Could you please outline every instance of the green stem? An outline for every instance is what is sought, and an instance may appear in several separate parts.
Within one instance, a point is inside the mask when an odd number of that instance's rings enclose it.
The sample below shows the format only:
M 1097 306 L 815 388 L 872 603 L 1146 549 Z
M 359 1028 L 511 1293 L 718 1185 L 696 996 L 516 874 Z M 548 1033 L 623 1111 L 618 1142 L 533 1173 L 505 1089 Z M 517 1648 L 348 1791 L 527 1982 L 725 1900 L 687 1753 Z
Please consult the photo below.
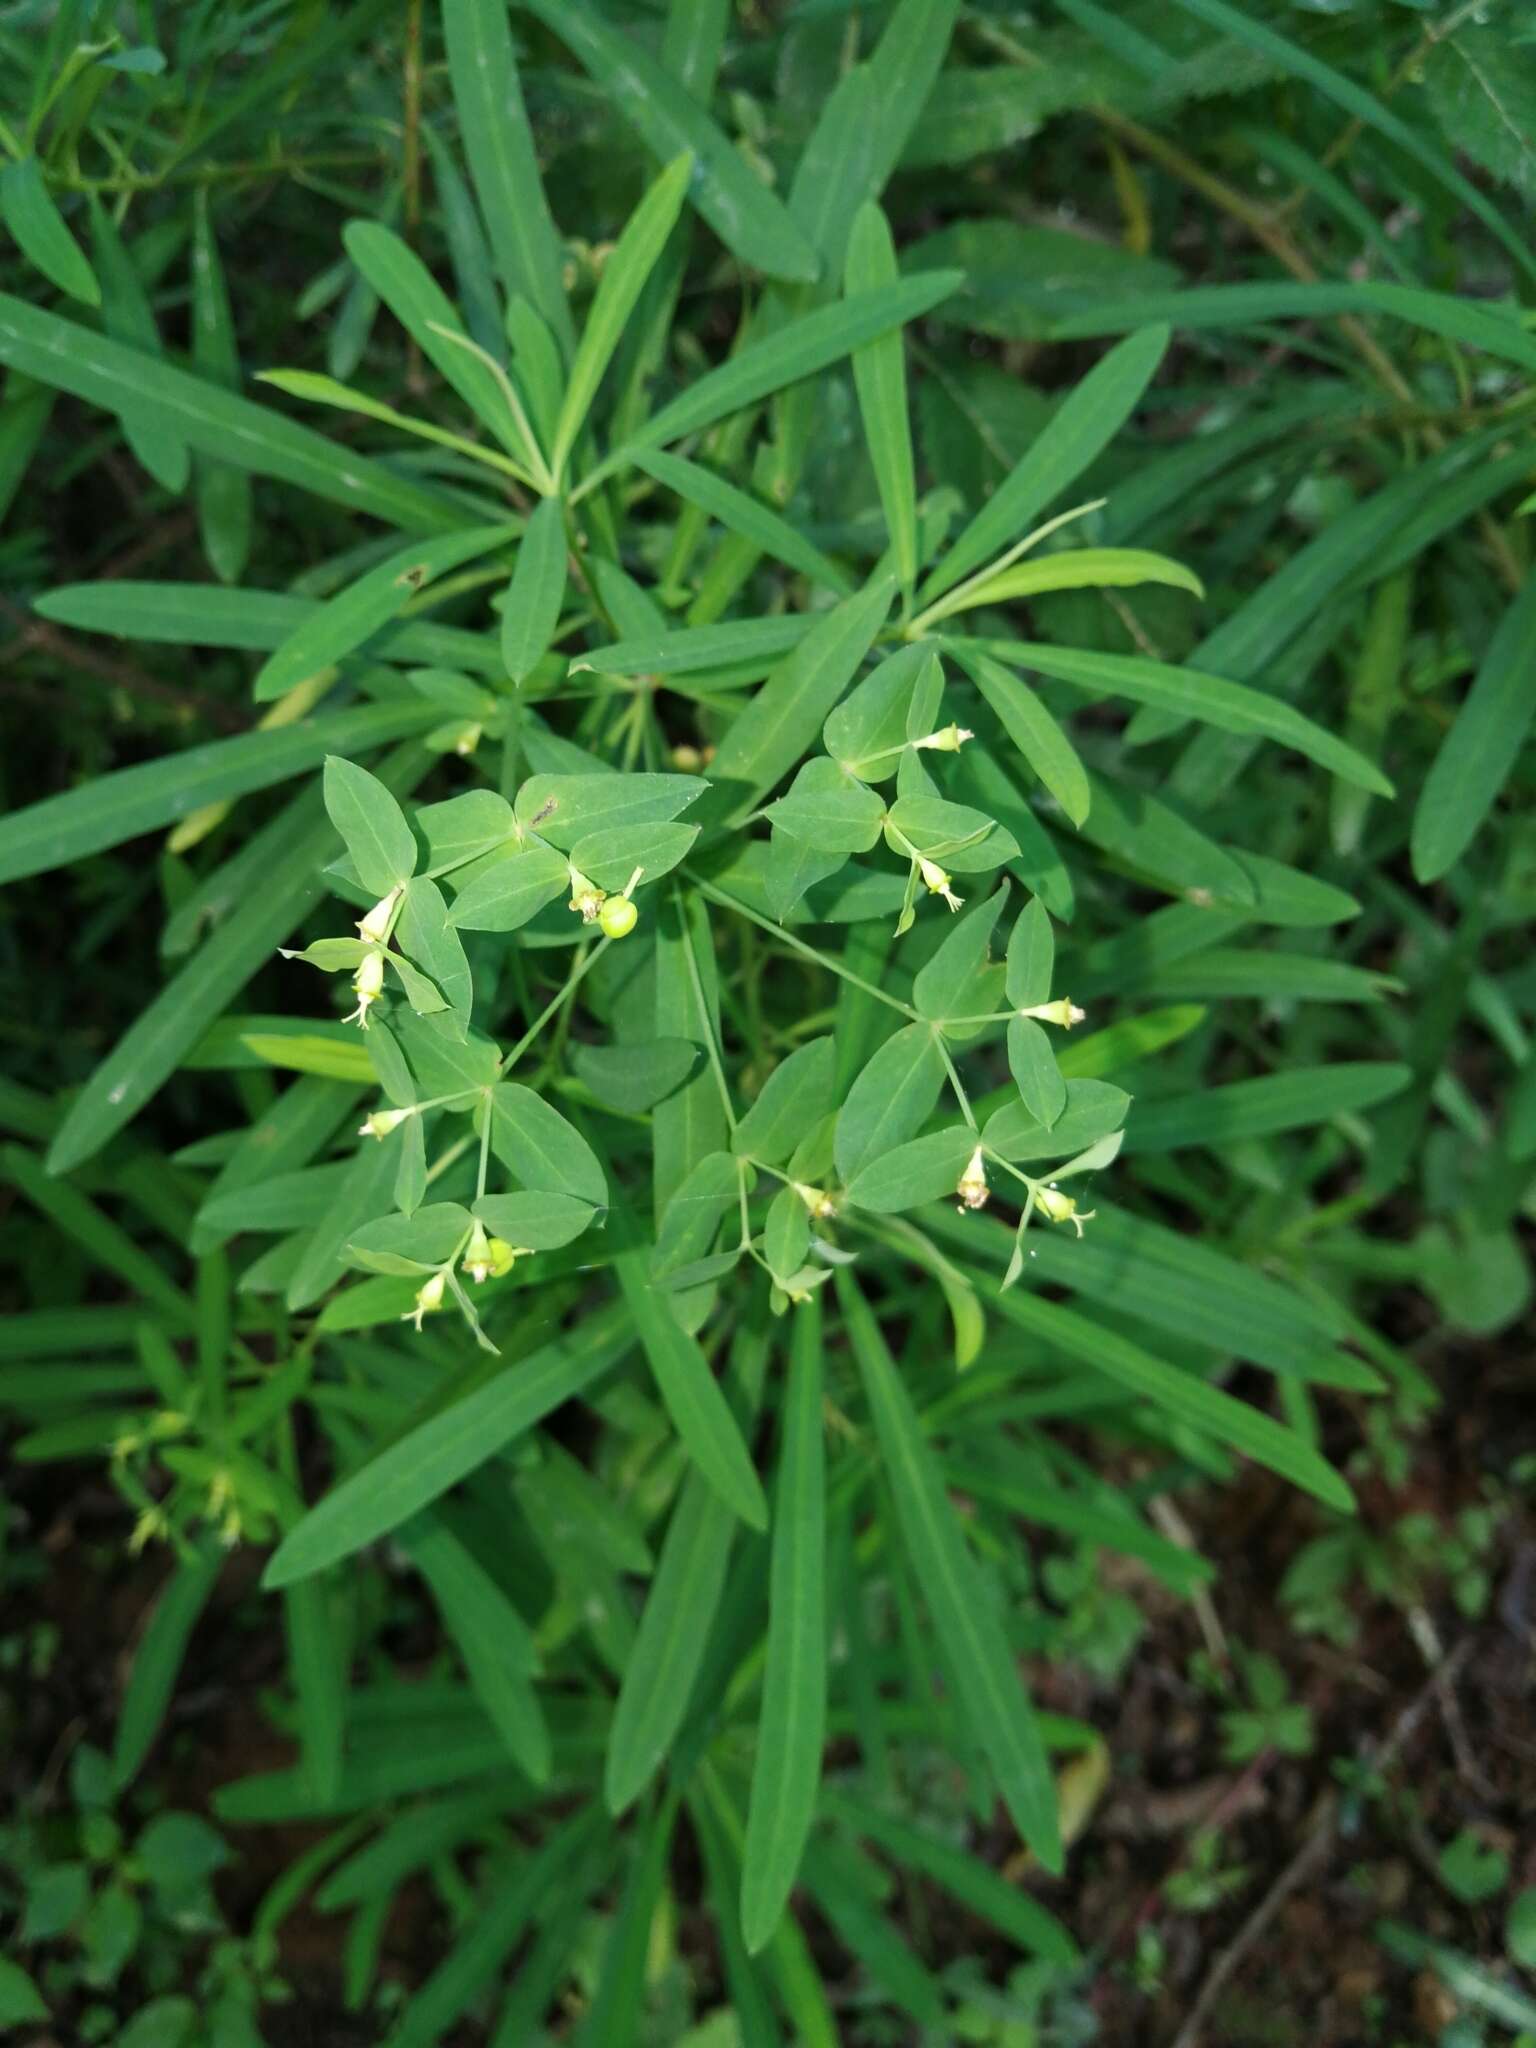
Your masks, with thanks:
M 757 924 L 777 939 L 827 970 L 898 1011 L 912 1022 L 924 1022 L 916 1010 L 821 951 L 705 880 L 690 869 L 684 869 L 687 879 L 709 899 Z
M 969 1097 L 961 1081 L 952 1057 L 940 1031 L 934 1029 L 933 1036 L 963 1116 L 973 1132 L 979 1130 Z
M 734 1133 L 737 1123 L 714 1026 L 711 1019 L 701 973 L 694 949 L 692 932 L 685 905 L 678 893 L 677 901 L 681 923 L 684 949 L 710 1063 L 721 1099 L 728 1127 Z
M 498 1079 L 505 1077 L 571 995 L 589 970 L 602 955 L 611 942 L 605 937 L 591 952 L 577 962 L 566 982 L 515 1046 L 502 1060 L 498 1069 Z

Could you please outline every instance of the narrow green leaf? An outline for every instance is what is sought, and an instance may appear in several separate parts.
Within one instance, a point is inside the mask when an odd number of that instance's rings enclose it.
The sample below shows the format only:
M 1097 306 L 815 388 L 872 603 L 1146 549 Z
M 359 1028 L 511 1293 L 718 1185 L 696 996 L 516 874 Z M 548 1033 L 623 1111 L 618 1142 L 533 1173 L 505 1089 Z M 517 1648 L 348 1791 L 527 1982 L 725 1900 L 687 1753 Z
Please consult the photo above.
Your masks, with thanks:
M 471 527 L 394 552 L 306 618 L 265 662 L 254 680 L 253 693 L 259 702 L 273 700 L 360 648 L 373 634 L 399 616 L 420 592 L 439 576 L 506 544 L 517 530 L 507 524 Z
M 723 1393 L 698 1342 L 680 1327 L 663 1297 L 651 1283 L 644 1254 L 625 1251 L 615 1261 L 615 1269 L 630 1315 L 632 1329 L 645 1351 L 663 1401 L 691 1459 L 722 1502 L 753 1529 L 767 1528 L 767 1506 L 752 1460 Z
M 1184 565 L 1165 556 L 1142 549 L 1108 547 L 1062 549 L 1031 561 L 1018 563 L 983 582 L 975 582 L 939 601 L 928 616 L 935 620 L 963 610 L 1023 601 L 1044 593 L 1077 588 L 1131 587 L 1150 582 L 1183 589 L 1203 598 L 1204 589 L 1198 577 Z
M 529 465 L 538 456 L 496 364 L 465 344 L 466 333 L 457 311 L 418 256 L 389 228 L 378 221 L 350 221 L 342 233 L 345 248 L 359 272 L 477 419 L 492 431 L 511 456 Z M 319 391 L 312 389 L 300 394 L 317 398 Z
M 149 297 L 135 264 L 107 210 L 93 197 L 90 211 L 93 264 L 101 285 L 103 325 L 111 339 L 157 357 L 162 354 L 159 332 Z M 190 454 L 181 436 L 165 432 L 158 416 L 125 404 L 120 416 L 128 443 L 138 460 L 163 487 L 177 494 L 185 487 L 190 471 Z
M 343 1649 L 336 1636 L 335 1621 L 324 1584 L 317 1578 L 284 1588 L 283 1605 L 290 1668 L 298 1706 L 301 1766 L 313 1789 L 315 1800 L 323 1809 L 333 1801 L 339 1788 L 345 1727 L 345 1685 L 342 1664 Z
M 797 645 L 816 622 L 811 616 L 792 616 L 742 620 L 675 631 L 663 631 L 605 644 L 583 653 L 572 665 L 572 672 L 594 671 L 612 674 L 678 674 L 770 660 Z
M 194 211 L 192 258 L 192 320 L 194 365 L 204 376 L 234 392 L 240 388 L 241 370 L 230 300 L 212 224 L 206 188 L 199 191 Z M 203 453 L 198 462 L 197 496 L 200 531 L 205 555 L 222 583 L 238 583 L 244 574 L 250 553 L 253 518 L 253 501 L 250 476 L 245 470 Z
M 570 1332 L 500 1370 L 494 1379 L 412 1430 L 335 1487 L 287 1534 L 268 1564 L 262 1582 L 270 1590 L 307 1577 L 394 1530 L 556 1408 L 590 1387 L 622 1357 L 634 1340 L 628 1315 L 615 1304 L 589 1314 Z
M 90 265 L 47 188 L 38 158 L 30 156 L 7 164 L 0 171 L 0 217 L 24 255 L 58 288 L 93 308 L 101 305 L 101 292 Z
M 630 1839 L 631 1862 L 623 1892 L 612 1920 L 591 2001 L 576 2041 L 577 2048 L 636 2048 L 646 2004 L 645 1987 L 655 1918 L 665 1888 L 668 1854 L 677 1812 L 677 1795 L 669 1791 L 633 1832 Z
M 562 1898 L 587 1875 L 582 1862 L 601 1823 L 601 1815 L 591 1803 L 557 1825 L 531 1854 L 519 1844 L 487 1859 L 485 1899 L 428 1978 L 412 1993 L 387 2037 L 387 2048 L 439 2048 L 465 2012 L 483 1996 L 527 1931 L 554 1910 L 550 1901 Z M 457 1837 L 444 1842 L 444 1853 L 450 1854 L 475 1832 L 477 1822 L 487 1818 L 483 1794 L 479 1815 L 465 1813 Z M 520 1969 L 513 1981 L 522 1989 Z
M 664 1764 L 688 1709 L 723 1594 L 733 1541 L 739 1523 L 698 1469 L 691 1470 L 684 1481 L 669 1523 L 614 1709 L 605 1762 L 604 1798 L 610 1812 L 619 1816 L 639 1798 Z
M 778 200 L 704 110 L 639 43 L 610 26 L 583 0 L 526 0 L 530 10 L 573 52 L 608 98 L 614 110 L 632 125 L 658 160 L 668 163 L 685 151 L 694 159 L 690 198 L 729 249 L 747 266 L 776 278 L 805 281 L 816 278 L 820 260 Z
M 255 475 L 272 476 L 409 531 L 432 533 L 461 528 L 463 512 L 448 499 L 270 410 L 41 309 L 0 292 L 0 361 L 25 375 L 116 413 L 127 403 L 156 417 L 200 452 L 236 464 Z
M 699 508 L 762 551 L 843 597 L 854 587 L 848 573 L 775 511 L 711 470 L 660 449 L 638 449 L 631 455 L 635 465 L 680 497 Z
M 583 491 L 636 458 L 642 450 L 665 446 L 820 370 L 880 334 L 921 316 L 957 287 L 962 273 L 953 270 L 913 275 L 897 285 L 863 293 L 820 308 L 744 347 L 655 414 L 635 435 L 608 456 L 584 482 Z M 4 348 L 6 301 L 0 296 L 0 349 Z
M 791 1335 L 789 1377 L 781 1418 L 782 1453 L 775 1491 L 767 1659 L 748 1814 L 741 1897 L 742 1930 L 748 1949 L 755 1954 L 767 1945 L 783 1912 L 813 1821 L 821 1772 L 826 1707 L 825 1474 L 822 1404 L 822 1326 L 820 1305 L 814 1300 L 797 1308 Z
M 563 246 L 549 210 L 514 56 L 508 9 L 502 0 L 444 0 L 442 15 L 450 79 L 464 150 L 497 267 L 508 299 L 521 295 L 533 306 L 569 356 L 575 344 L 563 279 Z
M 34 607 L 41 616 L 88 631 L 170 644 L 269 650 L 277 648 L 323 608 L 319 602 L 272 591 L 223 589 L 211 584 L 158 583 L 110 579 L 94 584 L 63 585 L 39 597 Z M 495 646 L 483 635 L 422 621 L 402 620 L 385 627 L 368 652 L 390 662 L 447 665 L 500 682 L 504 674 Z
M 983 645 L 997 655 L 1095 694 L 1117 694 L 1233 732 L 1261 734 L 1291 748 L 1357 786 L 1388 798 L 1394 794 L 1391 783 L 1360 753 L 1274 695 L 1215 676 L 1154 661 L 1142 656 L 1055 648 L 1032 642 L 961 643 L 962 661 L 967 647 Z
M 1158 368 L 1169 339 L 1166 326 L 1146 326 L 1120 343 L 1071 391 L 1007 477 L 940 560 L 923 585 L 919 601 L 927 605 L 1023 535 L 1034 519 L 1096 458 L 1130 416 Z
M 1479 831 L 1513 768 L 1536 712 L 1536 571 L 1531 571 L 1500 620 L 1456 720 L 1432 762 L 1414 814 L 1411 847 L 1414 876 L 1421 885 L 1438 880 L 1454 866 Z
M 1279 282 L 1200 286 L 1177 290 L 1146 292 L 1124 298 L 1099 297 L 1088 310 L 1070 312 L 1050 322 L 1051 337 L 1062 340 L 1113 334 L 1140 327 L 1150 317 L 1181 329 L 1235 329 L 1287 319 L 1305 320 L 1363 314 L 1384 315 L 1478 349 L 1530 371 L 1536 370 L 1536 341 L 1512 314 L 1468 298 L 1389 283 Z
M 426 1579 L 447 1630 L 462 1657 L 476 1695 L 506 1742 L 511 1757 L 536 1785 L 547 1781 L 552 1760 L 549 1733 L 530 1677 L 538 1669 L 538 1655 L 530 1630 L 503 1590 L 437 1514 L 428 1511 L 396 1531 L 396 1540 Z
M 502 613 L 500 639 L 502 659 L 514 683 L 521 684 L 551 646 L 559 619 L 567 578 L 567 546 L 562 505 L 553 497 L 542 500 L 530 518 L 520 544 Z
M 1330 1121 L 1334 1117 L 1358 1112 L 1401 1092 L 1413 1078 L 1407 1065 L 1385 1062 L 1353 1061 L 1321 1066 L 1296 1066 L 1275 1074 L 1203 1090 L 1162 1102 L 1139 1102 L 1126 1125 L 1126 1151 L 1170 1151 L 1194 1145 L 1219 1147 Z
M 1354 1510 L 1354 1498 L 1347 1484 L 1303 1439 L 1255 1409 L 1130 1342 L 1127 1338 L 1075 1311 L 1017 1290 L 999 1297 L 997 1306 L 1006 1319 L 1104 1376 L 1279 1474 L 1331 1507 L 1346 1513 Z
M 224 1560 L 211 1548 L 179 1564 L 157 1601 L 135 1655 L 116 1730 L 112 1756 L 113 1785 L 125 1789 L 137 1775 L 156 1736 L 173 1693 L 192 1630 L 212 1594 Z
M 852 1275 L 840 1269 L 835 1280 L 876 1432 L 903 1539 L 970 1731 L 993 1768 L 998 1790 L 1022 1838 L 1047 1870 L 1060 1871 L 1063 1861 L 1055 1787 L 1041 1738 L 1019 1674 L 1017 1658 L 1002 1627 L 996 1596 L 969 1553 L 959 1515 L 945 1493 L 940 1471 L 877 1321 Z
M 390 701 L 185 750 L 99 778 L 81 787 L 15 811 L 0 821 L 0 883 L 63 866 L 102 849 L 155 830 L 204 806 L 285 781 L 317 765 L 331 752 L 360 753 L 428 727 L 436 716 L 430 706 Z
M 89 1158 L 135 1115 L 169 1077 L 241 987 L 324 893 L 321 872 L 335 845 L 334 830 L 320 812 L 318 791 L 292 807 L 286 841 L 274 854 L 257 892 L 227 917 L 182 970 L 165 987 L 97 1067 L 69 1110 L 48 1153 L 48 1171 L 62 1175 Z
M 898 583 L 904 592 L 910 592 L 917 575 L 918 551 L 915 473 L 908 408 L 902 335 L 894 330 L 867 343 L 853 354 L 853 368 L 866 439 L 893 550 Z M 848 243 L 845 284 L 849 294 L 893 284 L 899 275 L 890 228 L 878 205 L 868 201 L 856 215 Z
M 674 159 L 644 195 L 606 261 L 570 372 L 552 446 L 550 467 L 555 480 L 560 480 L 608 365 L 625 332 L 641 293 L 678 217 L 693 171 L 693 157 L 686 153 Z

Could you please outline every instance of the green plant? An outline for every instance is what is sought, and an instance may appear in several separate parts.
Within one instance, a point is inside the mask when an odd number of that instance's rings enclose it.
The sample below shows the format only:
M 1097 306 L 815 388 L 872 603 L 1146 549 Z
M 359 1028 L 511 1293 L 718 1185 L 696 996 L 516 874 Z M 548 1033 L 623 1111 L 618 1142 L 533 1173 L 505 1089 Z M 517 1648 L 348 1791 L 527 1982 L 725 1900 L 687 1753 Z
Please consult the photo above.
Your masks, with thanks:
M 72 2004 L 76 2039 L 146 2048 L 244 2048 L 259 2041 L 256 2008 L 284 1990 L 244 1944 L 230 1937 L 209 1882 L 231 1854 L 216 1830 L 194 1813 L 162 1810 L 139 1822 L 119 1807 L 109 1758 L 87 1745 L 76 1749 L 69 1766 L 70 1811 L 30 1813 L 0 1830 L 0 1908 L 16 1917 L 13 1958 L 0 1978 L 0 2023 L 22 2022 Z
M 1533 998 L 1514 955 L 1530 905 L 1529 848 L 1498 794 L 1523 789 L 1521 663 L 1536 598 L 1522 525 L 1532 341 L 1517 318 L 1462 291 L 1452 247 L 1470 216 L 1502 285 L 1528 289 L 1529 252 L 1437 133 L 1491 35 L 1513 76 L 1523 48 L 1497 23 L 1445 29 L 1423 53 L 1428 116 L 1400 113 L 1400 24 L 1369 8 L 1390 92 L 1326 21 L 1268 26 L 1215 0 L 1054 15 L 1036 49 L 1010 14 L 923 1 L 736 36 L 724 7 L 673 6 L 664 23 L 562 0 L 506 7 L 449 0 L 413 14 L 418 133 L 304 298 L 340 307 L 325 345 L 220 280 L 235 244 L 209 205 L 169 211 L 184 151 L 212 146 L 190 57 L 92 97 L 66 45 L 103 10 L 62 10 L 12 155 L 6 215 L 25 254 L 102 322 L 0 298 L 6 499 L 44 439 L 54 389 L 98 410 L 163 492 L 191 473 L 211 582 L 117 575 L 38 592 L 49 629 L 129 640 L 262 705 L 259 729 L 103 773 L 0 822 L 0 873 L 19 880 L 73 864 L 102 901 L 79 942 L 84 1005 L 119 1040 L 102 1060 L 65 1037 L 66 1098 L 7 1087 L 5 1173 L 25 1208 L 5 1401 L 29 1459 L 95 1452 L 175 1569 L 134 1670 L 116 1764 L 135 1778 L 227 1544 L 269 1541 L 291 1659 L 279 1715 L 299 1762 L 220 1794 L 228 1824 L 320 1814 L 341 1824 L 302 1875 L 351 1924 L 348 1996 L 367 2002 L 389 1897 L 426 1871 L 454 1932 L 441 1966 L 397 2016 L 397 2042 L 433 2039 L 521 1957 L 494 2025 L 520 2041 L 573 1981 L 590 2041 L 635 2037 L 647 1982 L 679 2032 L 693 1989 L 668 1937 L 673 1838 L 690 1829 L 741 2037 L 838 2037 L 790 1890 L 859 1966 L 860 2031 L 948 2027 L 963 1998 L 894 1927 L 891 1874 L 938 1888 L 1065 1977 L 1073 1940 L 975 1853 L 970 1814 L 1002 1809 L 1043 1866 L 1062 1859 L 1051 1757 L 1088 1743 L 1085 1725 L 1029 1707 L 1019 1655 L 1114 1670 L 1136 1627 L 1104 1552 L 1187 1594 L 1212 1572 L 1147 1518 L 1160 1493 L 1257 1464 L 1346 1511 L 1322 1431 L 1350 1396 L 1426 1397 L 1420 1369 L 1371 1322 L 1380 1288 L 1420 1280 L 1465 1328 L 1501 1328 L 1525 1300 Z M 987 154 L 1044 125 L 1113 141 L 1129 246 L 1012 216 Z M 177 964 L 158 991 L 109 921 L 133 866 L 113 850 L 165 827 L 163 951 Z M 148 227 L 129 172 L 96 181 L 115 218 L 83 227 L 81 155 L 123 155 L 115 92 L 152 94 Z M 1256 238 L 1191 287 L 1161 255 L 1190 192 Z M 1303 1716 L 1255 1659 L 1232 1753 L 1308 1746 Z M 1165 140 L 1173 114 L 1237 177 L 1281 170 L 1302 196 L 1282 219 Z M 431 1675 L 408 1682 L 387 1647 L 391 1604 L 442 1624 Z M 1451 1054 L 1462 1028 L 1498 1068 L 1503 1108 L 1483 1107 Z M 379 137 L 364 63 L 325 120 Z M 158 338 L 176 290 L 192 295 L 192 369 Z M 324 1018 L 317 986 L 273 959 L 286 945 L 350 987 Z M 1472 155 L 1518 187 L 1526 166 L 1487 119 Z M 856 1743 L 860 1771 L 822 1785 L 824 1733 Z M 565 142 L 554 225 L 534 144 Z M 89 1278 L 56 1299 L 45 1267 L 60 1243 Z M 954 181 L 939 218 L 916 186 L 937 162 Z M 299 356 L 247 398 L 238 365 Z M 1389 237 L 1381 195 L 1403 186 L 1416 216 Z M 1216 82 L 1239 58 L 1264 121 Z M 419 207 L 424 136 L 440 219 Z M 339 414 L 327 436 L 278 401 Z
M 1289 1757 L 1308 1754 L 1314 1744 L 1310 1709 L 1289 1699 L 1289 1684 L 1282 1666 L 1268 1653 L 1244 1652 L 1238 1659 L 1248 1705 L 1223 1712 L 1221 1719 L 1225 1757 L 1233 1763 L 1247 1763 L 1270 1747 Z

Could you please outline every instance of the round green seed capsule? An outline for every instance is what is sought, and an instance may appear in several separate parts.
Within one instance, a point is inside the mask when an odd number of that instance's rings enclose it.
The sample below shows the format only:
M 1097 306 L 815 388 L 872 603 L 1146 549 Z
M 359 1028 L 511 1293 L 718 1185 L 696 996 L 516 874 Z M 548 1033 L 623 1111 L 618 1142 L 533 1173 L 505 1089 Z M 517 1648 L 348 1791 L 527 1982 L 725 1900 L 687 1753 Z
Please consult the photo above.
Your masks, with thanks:
M 628 898 L 621 896 L 613 896 L 605 900 L 599 912 L 598 920 L 605 935 L 611 939 L 619 939 L 629 934 L 637 923 L 638 913 L 635 904 Z

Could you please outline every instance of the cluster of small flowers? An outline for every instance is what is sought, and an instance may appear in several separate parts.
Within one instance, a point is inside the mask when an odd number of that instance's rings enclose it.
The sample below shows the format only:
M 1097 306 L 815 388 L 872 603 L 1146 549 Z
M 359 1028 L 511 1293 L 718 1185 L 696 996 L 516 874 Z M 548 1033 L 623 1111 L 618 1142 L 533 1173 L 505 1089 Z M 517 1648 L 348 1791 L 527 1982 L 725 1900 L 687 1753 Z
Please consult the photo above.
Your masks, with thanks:
M 1083 1224 L 1095 1216 L 1095 1211 L 1079 1211 L 1075 1198 L 1060 1191 L 1055 1183 L 1034 1186 L 1033 1203 L 1051 1222 L 1072 1222 L 1079 1238 L 1083 1237 Z M 988 1203 L 991 1191 L 986 1178 L 983 1148 L 978 1145 L 973 1151 L 955 1189 L 960 1211 L 978 1211 Z

